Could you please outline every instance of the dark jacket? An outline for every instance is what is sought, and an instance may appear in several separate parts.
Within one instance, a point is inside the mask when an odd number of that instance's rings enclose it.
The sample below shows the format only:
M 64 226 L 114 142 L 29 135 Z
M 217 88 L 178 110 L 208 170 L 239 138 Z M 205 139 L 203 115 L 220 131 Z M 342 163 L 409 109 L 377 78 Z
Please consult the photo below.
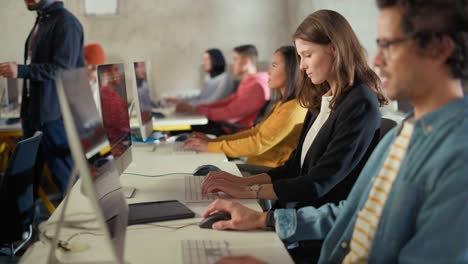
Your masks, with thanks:
M 23 123 L 31 129 L 38 129 L 45 123 L 62 118 L 56 90 L 55 78 L 58 70 L 77 68 L 84 66 L 83 45 L 83 30 L 79 21 L 68 11 L 64 7 L 62 2 L 55 2 L 38 12 L 38 18 L 39 28 L 37 32 L 32 51 L 31 65 L 18 65 L 18 78 L 25 79 L 22 98 L 21 115 L 23 119 Z M 29 42 L 31 37 L 32 31 L 25 44 L 25 62 L 27 58 Z M 30 83 L 30 94 L 28 98 L 26 87 L 28 79 Z
M 310 112 L 307 114 L 297 148 L 291 155 L 285 165 L 271 170 L 268 173 L 272 179 L 273 187 L 279 201 L 279 207 L 283 207 L 287 202 L 299 202 L 298 207 L 307 205 L 318 206 L 328 202 L 335 203 L 346 198 L 366 161 L 379 139 L 381 117 L 377 96 L 365 85 L 360 84 L 352 88 L 336 106 L 318 133 L 306 155 L 302 169 L 300 165 L 300 157 L 305 137 L 315 120 L 316 116 Z

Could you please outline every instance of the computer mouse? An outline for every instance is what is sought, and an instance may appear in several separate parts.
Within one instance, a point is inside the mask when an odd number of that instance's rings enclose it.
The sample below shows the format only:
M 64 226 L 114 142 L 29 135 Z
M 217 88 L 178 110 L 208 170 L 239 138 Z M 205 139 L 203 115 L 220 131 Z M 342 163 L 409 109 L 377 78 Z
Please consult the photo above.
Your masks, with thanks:
M 152 117 L 157 118 L 165 118 L 165 115 L 164 114 L 160 112 L 152 111 L 151 114 L 152 112 Z
M 216 213 L 211 215 L 200 221 L 199 226 L 201 228 L 211 229 L 213 224 L 219 221 L 226 221 L 231 219 L 231 217 L 229 213 L 223 212 L 219 212 L 221 213 Z
M 178 142 L 183 142 L 187 140 L 189 138 L 190 134 L 186 133 L 181 133 L 183 134 L 176 135 L 175 141 Z
M 196 168 L 194 172 L 193 173 L 194 176 L 206 176 L 209 172 L 214 171 L 220 171 L 221 169 L 216 166 L 208 164 L 204 165 L 202 165 Z

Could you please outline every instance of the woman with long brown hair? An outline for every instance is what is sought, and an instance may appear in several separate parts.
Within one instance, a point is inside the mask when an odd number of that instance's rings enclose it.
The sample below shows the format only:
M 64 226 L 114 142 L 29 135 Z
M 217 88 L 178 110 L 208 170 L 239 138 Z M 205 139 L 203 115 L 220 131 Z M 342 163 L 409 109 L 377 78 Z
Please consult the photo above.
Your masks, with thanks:
M 380 123 L 381 119 L 379 106 L 387 102 L 381 91 L 379 78 L 367 64 L 364 51 L 351 27 L 344 17 L 335 11 L 327 10 L 320 10 L 308 16 L 297 29 L 293 36 L 295 47 L 300 60 L 300 72 L 297 97 L 301 105 L 309 109 L 297 147 L 286 164 L 261 174 L 246 178 L 242 178 L 223 172 L 213 172 L 208 175 L 201 189 L 205 193 L 222 191 L 236 198 L 248 198 L 277 199 L 280 207 L 289 206 L 301 207 L 307 205 L 319 206 L 329 202 L 337 202 L 346 198 L 368 157 L 379 140 Z

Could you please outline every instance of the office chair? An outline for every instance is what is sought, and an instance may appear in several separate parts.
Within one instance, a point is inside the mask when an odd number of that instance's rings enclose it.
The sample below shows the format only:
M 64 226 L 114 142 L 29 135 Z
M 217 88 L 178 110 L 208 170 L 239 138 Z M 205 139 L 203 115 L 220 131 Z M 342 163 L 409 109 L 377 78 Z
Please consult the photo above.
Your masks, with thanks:
M 32 238 L 32 225 L 34 217 L 33 169 L 35 165 L 36 157 L 42 137 L 42 132 L 38 131 L 32 137 L 20 141 L 16 146 L 9 161 L 8 166 L 4 175 L 0 175 L 0 211 L 3 215 L 0 218 L 0 252 L 4 253 L 9 251 L 9 256 L 13 256 Z
M 254 122 L 254 126 L 261 122 L 272 107 L 276 101 L 269 100 L 265 102 L 265 103 L 260 110 Z M 229 134 L 232 134 L 238 132 L 239 130 L 247 128 L 244 125 L 236 123 L 230 123 L 226 122 L 222 121 L 224 122 L 217 122 L 221 124 L 221 125 L 229 130 Z
M 379 141 L 394 127 L 397 125 L 397 122 L 391 119 L 381 117 L 381 125 L 380 132 Z

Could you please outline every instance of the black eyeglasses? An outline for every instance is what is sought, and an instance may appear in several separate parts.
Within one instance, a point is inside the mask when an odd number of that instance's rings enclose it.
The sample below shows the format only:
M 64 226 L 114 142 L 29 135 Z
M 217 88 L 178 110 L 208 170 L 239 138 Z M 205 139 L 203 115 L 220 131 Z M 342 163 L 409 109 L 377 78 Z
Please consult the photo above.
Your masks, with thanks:
M 414 36 L 406 36 L 400 38 L 390 39 L 380 38 L 376 40 L 376 41 L 378 48 L 382 50 L 382 53 L 385 59 L 386 60 L 390 59 L 390 47 L 404 42 L 412 38 Z

